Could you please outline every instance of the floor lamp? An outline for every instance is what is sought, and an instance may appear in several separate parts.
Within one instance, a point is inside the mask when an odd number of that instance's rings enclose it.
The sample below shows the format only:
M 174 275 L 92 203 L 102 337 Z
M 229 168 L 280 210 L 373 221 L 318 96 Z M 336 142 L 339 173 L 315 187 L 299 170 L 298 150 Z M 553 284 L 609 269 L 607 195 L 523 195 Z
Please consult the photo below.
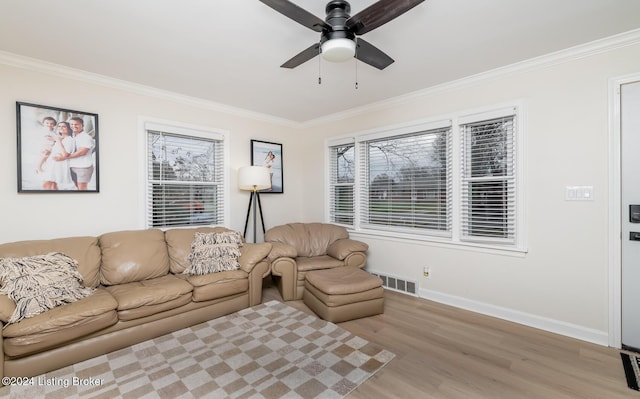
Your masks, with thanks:
M 271 187 L 270 176 L 268 169 L 261 166 L 246 166 L 239 169 L 238 178 L 238 184 L 240 189 L 243 190 L 251 191 L 251 193 L 245 224 L 243 236 L 246 238 L 248 224 L 253 204 L 253 242 L 256 243 L 257 223 L 257 214 L 259 210 L 263 233 L 265 233 L 265 228 L 260 199 L 259 190 L 267 189 Z

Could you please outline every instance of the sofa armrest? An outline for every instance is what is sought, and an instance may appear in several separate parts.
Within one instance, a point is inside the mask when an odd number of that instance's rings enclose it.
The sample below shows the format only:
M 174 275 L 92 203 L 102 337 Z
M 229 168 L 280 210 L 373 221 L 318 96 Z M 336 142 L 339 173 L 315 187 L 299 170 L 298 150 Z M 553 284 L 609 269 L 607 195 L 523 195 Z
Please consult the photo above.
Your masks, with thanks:
M 240 249 L 240 257 L 237 259 L 240 265 L 240 269 L 248 273 L 251 273 L 252 269 L 260 262 L 266 258 L 269 254 L 273 246 L 269 243 L 245 243 Z
M 297 253 L 296 249 L 292 246 L 288 244 L 279 242 L 271 242 L 272 246 L 271 250 L 268 256 L 268 260 L 272 263 L 279 258 L 297 258 Z
M 345 266 L 350 267 L 357 267 L 362 269 L 365 268 L 366 264 L 367 256 L 364 252 L 351 252 L 344 260 Z
M 277 282 L 278 288 L 282 296 L 285 301 L 296 300 L 296 287 L 298 275 L 297 264 L 295 260 L 289 257 L 280 257 L 271 263 L 271 274 L 276 277 L 275 281 Z
M 269 274 L 270 268 L 269 264 L 265 259 L 258 262 L 249 274 L 249 306 L 254 306 L 260 304 L 262 301 L 262 292 L 263 278 Z
M 366 252 L 368 249 L 368 244 L 363 242 L 351 239 L 340 239 L 332 243 L 327 249 L 327 255 L 340 260 L 344 260 L 350 254 L 356 252 Z

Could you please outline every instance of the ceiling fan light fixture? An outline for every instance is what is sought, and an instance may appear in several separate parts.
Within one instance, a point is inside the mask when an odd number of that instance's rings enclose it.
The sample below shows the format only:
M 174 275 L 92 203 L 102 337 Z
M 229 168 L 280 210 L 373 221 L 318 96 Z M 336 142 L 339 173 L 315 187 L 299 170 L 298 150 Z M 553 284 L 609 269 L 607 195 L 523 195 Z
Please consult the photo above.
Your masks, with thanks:
M 353 58 L 355 54 L 356 44 L 353 40 L 345 38 L 336 38 L 325 41 L 321 46 L 323 58 L 328 61 L 335 62 L 343 62 Z

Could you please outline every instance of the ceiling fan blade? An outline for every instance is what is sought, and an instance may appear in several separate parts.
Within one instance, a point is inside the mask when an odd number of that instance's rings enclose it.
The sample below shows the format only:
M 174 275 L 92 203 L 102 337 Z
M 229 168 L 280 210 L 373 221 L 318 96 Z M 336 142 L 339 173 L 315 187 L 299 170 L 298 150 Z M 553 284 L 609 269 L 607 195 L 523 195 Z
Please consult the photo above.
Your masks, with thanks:
M 320 50 L 320 43 L 315 43 L 309 47 L 296 55 L 280 66 L 283 68 L 294 68 L 300 65 L 305 62 L 310 60 L 319 54 Z
M 320 32 L 324 29 L 331 30 L 331 27 L 326 22 L 291 2 L 286 0 L 258 0 L 266 5 L 295 21 L 315 31 Z
M 349 30 L 357 35 L 361 35 L 370 31 L 392 20 L 413 8 L 425 0 L 380 0 L 350 18 L 346 21 L 346 25 Z
M 382 70 L 394 62 L 394 60 L 376 47 L 361 38 L 357 38 L 357 46 L 355 58 L 376 68 Z

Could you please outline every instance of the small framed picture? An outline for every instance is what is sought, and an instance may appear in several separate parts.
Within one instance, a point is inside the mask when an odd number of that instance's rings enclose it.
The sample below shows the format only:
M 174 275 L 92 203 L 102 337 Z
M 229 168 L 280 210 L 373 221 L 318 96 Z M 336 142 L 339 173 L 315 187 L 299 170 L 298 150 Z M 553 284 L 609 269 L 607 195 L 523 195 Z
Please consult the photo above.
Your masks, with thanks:
M 282 150 L 282 144 L 255 140 L 251 140 L 251 166 L 263 166 L 269 169 L 271 181 L 271 188 L 269 189 L 261 190 L 260 193 L 283 193 L 283 173 Z
M 17 120 L 17 170 L 18 192 L 22 193 L 99 192 L 98 114 L 48 106 L 16 102 Z

